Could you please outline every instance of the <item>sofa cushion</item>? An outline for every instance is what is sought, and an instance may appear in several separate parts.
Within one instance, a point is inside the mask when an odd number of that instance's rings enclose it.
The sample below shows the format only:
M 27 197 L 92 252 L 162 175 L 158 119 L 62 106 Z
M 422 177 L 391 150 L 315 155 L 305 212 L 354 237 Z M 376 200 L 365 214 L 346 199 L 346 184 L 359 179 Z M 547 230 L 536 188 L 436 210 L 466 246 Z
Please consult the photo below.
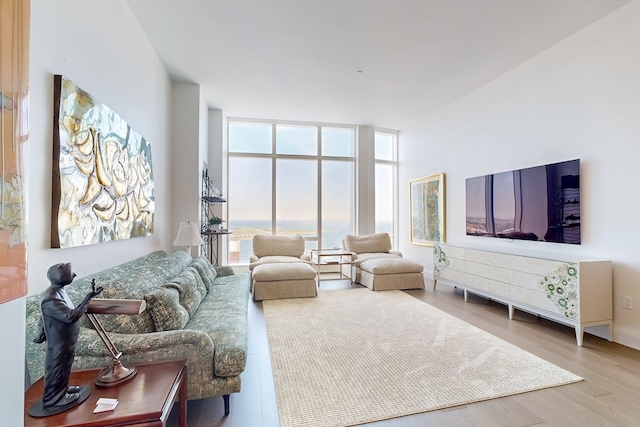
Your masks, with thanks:
M 190 266 L 186 268 L 192 272 L 195 279 L 196 287 L 196 288 L 200 294 L 200 298 L 202 301 L 206 295 L 208 291 L 208 289 L 205 285 L 199 272 L 196 268 Z
M 160 287 L 146 294 L 144 298 L 147 303 L 147 309 L 153 320 L 156 332 L 172 330 L 178 330 L 183 328 L 189 320 L 189 315 L 186 309 L 179 304 L 179 294 L 177 290 L 172 288 Z
M 377 234 L 372 234 L 360 236 L 350 235 L 346 235 L 344 240 L 345 248 L 348 251 L 354 252 L 358 254 L 363 253 L 382 253 L 390 251 L 392 247 L 390 237 L 388 233 L 375 233 Z
M 207 258 L 203 256 L 200 256 L 193 260 L 190 266 L 197 270 L 204 284 L 208 291 L 213 284 L 217 276 L 217 271 L 211 264 Z
M 146 294 L 152 290 L 161 286 L 181 272 L 192 260 L 190 256 L 183 251 L 177 251 L 165 257 L 155 259 L 136 268 L 131 269 L 124 274 L 105 283 L 98 283 L 105 288 L 99 296 L 103 298 L 143 299 Z M 151 333 L 155 328 L 150 314 L 146 310 L 138 315 L 100 315 L 99 320 L 106 331 L 110 332 L 130 334 Z
M 160 259 L 169 255 L 163 251 L 157 251 L 147 255 L 115 266 L 103 271 L 91 274 L 85 277 L 76 278 L 73 282 L 65 287 L 67 293 L 76 306 L 79 304 L 91 289 L 91 282 L 94 278 L 96 282 L 100 286 L 111 283 L 117 278 L 131 274 L 132 271 L 148 268 L 148 266 L 156 263 Z M 79 266 L 77 271 L 78 275 L 84 274 Z M 82 320 L 87 319 L 87 324 L 91 325 L 85 315 Z
M 203 297 L 197 288 L 195 273 L 193 269 L 186 269 L 168 283 L 163 286 L 177 290 L 179 294 L 179 302 L 187 311 L 190 317 L 194 314 L 198 308 Z
M 241 274 L 237 274 L 226 276 L 218 276 L 214 283 L 215 286 L 220 285 L 236 285 L 243 286 L 247 280 L 248 275 L 243 273 Z
M 255 235 L 253 238 L 253 254 L 259 257 L 270 256 L 281 256 L 300 257 L 305 252 L 305 242 L 303 236 L 284 236 L 262 235 Z
M 112 298 L 125 298 L 120 291 L 115 291 L 112 287 L 112 283 L 116 282 L 119 277 L 132 274 L 133 271 L 149 269 L 149 266 L 168 256 L 167 252 L 161 251 L 157 251 L 152 253 L 118 265 L 82 278 L 77 278 L 70 284 L 64 288 L 75 305 L 79 304 L 91 289 L 91 282 L 94 278 L 98 285 L 110 290 L 112 294 Z M 81 327 L 93 329 L 93 326 L 87 316 L 82 316 L 80 322 Z M 100 320 L 106 330 L 111 331 L 104 325 L 103 320 L 106 315 L 101 315 Z M 97 298 L 110 298 L 104 292 Z M 79 270 L 77 274 L 82 274 Z M 116 315 L 111 315 L 114 319 Z M 143 298 L 141 296 L 135 298 Z M 117 320 L 114 324 L 118 324 Z

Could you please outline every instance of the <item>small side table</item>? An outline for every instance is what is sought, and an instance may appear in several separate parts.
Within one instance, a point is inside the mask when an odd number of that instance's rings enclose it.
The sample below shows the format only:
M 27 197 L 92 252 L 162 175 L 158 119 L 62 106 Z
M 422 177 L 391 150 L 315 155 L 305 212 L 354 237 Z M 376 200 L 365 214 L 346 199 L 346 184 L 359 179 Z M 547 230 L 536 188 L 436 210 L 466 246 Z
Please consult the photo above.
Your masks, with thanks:
M 44 381 L 42 377 L 25 392 L 24 427 L 42 427 L 53 426 L 60 427 L 83 426 L 88 427 L 125 426 L 142 426 L 165 427 L 174 402 L 179 401 L 179 427 L 186 427 L 187 395 L 187 374 L 186 359 L 175 360 L 137 364 L 138 374 L 131 380 L 117 386 L 104 388 L 95 386 L 95 380 L 102 368 L 76 371 L 71 371 L 69 384 L 89 386 L 91 394 L 86 401 L 72 409 L 56 415 L 40 418 L 31 417 L 28 413 L 30 406 L 43 396 Z M 115 410 L 94 414 L 97 400 L 102 397 L 116 398 L 119 402 Z
M 340 269 L 339 273 L 340 275 L 338 280 L 352 280 L 342 272 L 342 265 L 352 264 L 352 253 L 343 249 L 311 249 L 311 264 L 315 267 L 318 283 L 321 281 L 320 276 L 321 272 L 320 271 L 321 266 L 332 265 L 337 265 Z M 331 278 L 326 280 L 332 280 Z

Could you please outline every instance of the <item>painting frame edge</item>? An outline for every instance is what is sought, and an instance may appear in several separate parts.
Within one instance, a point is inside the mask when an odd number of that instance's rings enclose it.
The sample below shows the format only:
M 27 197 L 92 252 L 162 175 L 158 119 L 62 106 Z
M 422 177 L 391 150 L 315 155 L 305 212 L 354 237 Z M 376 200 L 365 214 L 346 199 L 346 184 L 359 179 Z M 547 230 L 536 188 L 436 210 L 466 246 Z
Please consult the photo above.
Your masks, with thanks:
M 63 75 L 54 74 L 53 120 L 53 127 L 52 162 L 51 189 L 52 193 L 51 197 L 50 234 L 50 244 L 51 248 L 61 248 L 58 230 L 58 223 L 60 202 L 61 198 L 60 177 L 60 168 L 59 164 L 60 158 L 60 146 L 59 123 L 60 107 L 62 84 Z
M 410 216 L 410 243 L 417 245 L 431 247 L 435 244 L 444 243 L 446 240 L 446 212 L 445 173 L 437 173 L 413 179 L 409 181 Z M 429 211 L 430 209 L 426 200 L 429 196 L 425 193 L 424 188 L 428 185 L 437 182 L 436 199 L 436 206 L 431 208 L 437 220 L 435 239 L 428 235 L 429 225 L 428 219 L 430 216 Z M 416 201 L 416 197 L 420 197 L 422 202 L 418 207 Z M 421 194 L 416 194 L 419 190 L 423 190 Z M 421 224 L 417 223 L 422 220 Z

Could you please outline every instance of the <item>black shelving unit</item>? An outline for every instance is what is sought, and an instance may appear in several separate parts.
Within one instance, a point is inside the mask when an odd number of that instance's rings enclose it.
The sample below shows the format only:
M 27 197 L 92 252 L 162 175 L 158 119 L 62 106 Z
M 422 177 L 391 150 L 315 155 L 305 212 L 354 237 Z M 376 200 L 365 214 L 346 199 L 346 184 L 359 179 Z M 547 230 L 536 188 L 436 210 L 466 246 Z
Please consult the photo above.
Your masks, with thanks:
M 215 216 L 214 207 L 216 203 L 225 203 L 226 199 L 221 196 L 208 175 L 208 170 L 204 170 L 202 177 L 202 198 L 201 203 L 202 209 L 201 220 L 202 218 L 201 230 L 201 234 L 205 243 L 202 247 L 202 254 L 207 257 L 214 267 L 218 265 L 218 256 L 220 248 L 220 239 L 225 236 L 232 233 L 225 228 L 217 229 L 213 229 L 209 224 L 209 220 Z

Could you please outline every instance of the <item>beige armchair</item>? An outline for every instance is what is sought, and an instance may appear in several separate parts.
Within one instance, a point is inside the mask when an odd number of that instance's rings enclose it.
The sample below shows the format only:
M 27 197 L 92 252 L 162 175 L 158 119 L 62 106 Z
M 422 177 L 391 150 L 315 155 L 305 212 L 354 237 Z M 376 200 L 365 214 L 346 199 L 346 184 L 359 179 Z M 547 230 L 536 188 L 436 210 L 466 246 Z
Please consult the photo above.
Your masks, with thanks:
M 360 284 L 374 291 L 424 288 L 423 266 L 416 262 L 403 258 L 400 252 L 391 250 L 391 242 L 390 237 L 386 232 L 361 236 L 347 235 L 343 243 L 346 250 L 352 252 L 352 281 Z
M 342 242 L 345 250 L 352 252 L 352 259 L 351 278 L 353 283 L 360 283 L 361 264 L 371 259 L 388 258 L 395 258 L 402 257 L 402 253 L 398 251 L 393 251 L 390 237 L 388 233 L 378 233 L 359 236 L 353 235 L 346 235 Z
M 284 263 L 301 262 L 310 264 L 310 255 L 305 253 L 305 242 L 303 236 L 284 236 L 262 235 L 255 235 L 253 238 L 253 253 L 249 259 L 250 264 L 249 267 L 251 271 L 258 265 L 277 263 Z
M 309 254 L 305 254 L 305 242 L 302 236 L 288 236 L 256 235 L 253 239 L 253 253 L 250 257 L 250 263 L 249 267 L 251 272 L 253 288 L 253 297 L 255 301 L 286 298 L 315 297 L 317 295 L 316 282 L 316 270 L 311 266 Z

